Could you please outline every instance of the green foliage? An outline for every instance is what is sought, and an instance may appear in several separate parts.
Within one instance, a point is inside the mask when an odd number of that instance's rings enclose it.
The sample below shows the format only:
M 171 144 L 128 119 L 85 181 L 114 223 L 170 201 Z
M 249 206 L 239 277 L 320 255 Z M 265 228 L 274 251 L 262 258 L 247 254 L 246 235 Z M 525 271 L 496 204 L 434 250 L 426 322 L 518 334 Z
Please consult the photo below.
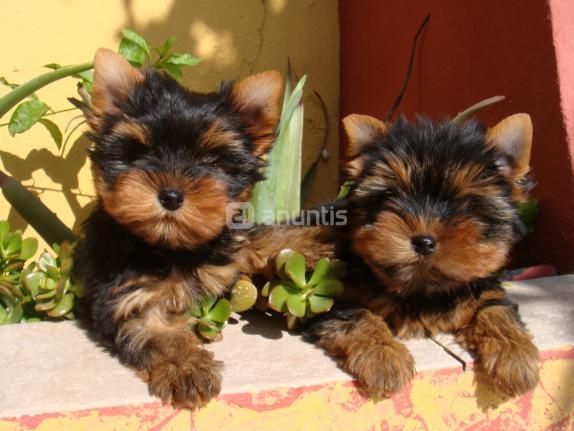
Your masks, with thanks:
M 21 274 L 27 260 L 31 258 L 35 253 L 37 249 L 37 242 L 34 238 L 23 239 L 20 231 L 14 232 L 10 232 L 10 227 L 7 221 L 0 221 L 0 324 L 11 323 L 17 323 L 21 321 L 24 313 L 23 308 L 27 298 L 21 282 Z
M 59 246 L 54 244 L 55 256 L 45 252 L 41 255 L 34 269 L 25 271 L 23 275 L 23 284 L 31 298 L 37 317 L 59 318 L 74 319 L 73 310 L 76 298 L 83 296 L 83 287 L 72 280 L 71 275 L 73 260 L 73 247 L 69 242 L 64 242 Z
M 39 89 L 57 80 L 67 77 L 75 78 L 88 93 L 92 93 L 93 81 L 92 63 L 70 66 L 63 66 L 57 63 L 50 63 L 45 65 L 51 72 L 40 76 L 22 85 L 9 82 L 4 77 L 0 77 L 0 84 L 9 87 L 12 91 L 0 98 L 0 118 L 14 106 L 19 103 L 11 116 L 9 122 L 0 126 L 7 126 L 11 136 L 25 132 L 37 124 L 42 124 L 50 134 L 59 150 L 62 146 L 63 133 L 57 124 L 47 119 L 46 116 L 57 114 L 71 109 L 53 111 L 47 104 L 41 101 L 35 93 Z M 152 50 L 146 40 L 132 30 L 124 29 L 118 52 L 135 67 L 141 67 L 147 64 L 152 68 L 164 70 L 178 80 L 182 78 L 182 67 L 195 65 L 199 63 L 200 59 L 188 53 L 174 53 L 170 51 L 175 41 L 174 37 L 169 38 L 158 48 L 153 49 L 157 54 L 157 59 L 152 62 Z
M 247 278 L 242 278 L 237 281 L 231 291 L 229 299 L 234 312 L 243 312 L 248 310 L 254 306 L 258 297 L 258 293 L 257 289 L 251 281 Z
M 202 303 L 198 304 L 190 310 L 190 320 L 191 326 L 199 336 L 208 341 L 219 341 L 222 337 L 221 332 L 230 316 L 232 311 L 232 305 L 226 298 L 216 298 L 210 297 L 205 299 Z
M 232 312 L 242 312 L 247 310 L 255 304 L 257 297 L 257 288 L 246 278 L 242 278 L 235 284 L 230 293 L 229 298 L 220 298 L 208 297 L 203 302 L 198 304 L 189 311 L 190 325 L 197 334 L 204 339 L 210 341 L 219 341 L 222 337 L 221 332 L 225 326 Z
M 147 63 L 151 65 L 154 69 L 164 70 L 177 80 L 181 79 L 183 75 L 181 68 L 184 66 L 192 66 L 199 63 L 200 59 L 188 53 L 171 53 L 170 51 L 175 41 L 175 37 L 168 38 L 159 48 L 152 48 L 157 55 L 157 59 L 152 62 L 152 50 L 144 38 L 132 31 L 127 29 L 122 31 L 123 35 L 118 52 L 131 63 L 134 67 L 140 67 Z
M 345 265 L 340 261 L 323 258 L 318 261 L 313 272 L 308 268 L 302 255 L 290 249 L 284 249 L 276 256 L 272 262 L 276 275 L 273 279 L 264 286 L 261 292 L 261 296 L 267 299 L 267 306 L 275 311 L 284 313 L 287 318 L 287 324 L 290 329 L 300 320 L 312 317 L 330 310 L 334 303 L 334 299 L 342 293 L 344 288 L 340 278 L 346 274 Z
M 77 297 L 82 297 L 82 287 L 71 280 L 72 260 L 73 247 L 65 241 L 61 246 L 55 245 L 56 257 L 45 251 L 37 262 L 25 263 L 35 255 L 37 249 L 37 240 L 33 238 L 22 239 L 21 231 L 11 232 L 8 222 L 0 220 L 0 324 L 45 320 L 74 319 L 73 308 Z
M 301 176 L 301 164 L 303 117 L 304 112 L 301 100 L 306 77 L 301 78 L 293 90 L 291 87 L 292 75 L 290 69 L 286 83 L 282 111 L 278 129 L 278 135 L 270 153 L 268 165 L 265 171 L 265 180 L 256 184 L 252 194 L 251 203 L 254 208 L 253 220 L 257 223 L 271 223 L 283 221 L 280 216 L 296 217 L 300 210 Z M 274 216 L 270 220 L 270 215 Z
M 521 218 L 527 230 L 527 234 L 533 232 L 534 228 L 534 223 L 540 211 L 537 199 L 533 198 L 526 202 L 518 204 L 518 211 Z

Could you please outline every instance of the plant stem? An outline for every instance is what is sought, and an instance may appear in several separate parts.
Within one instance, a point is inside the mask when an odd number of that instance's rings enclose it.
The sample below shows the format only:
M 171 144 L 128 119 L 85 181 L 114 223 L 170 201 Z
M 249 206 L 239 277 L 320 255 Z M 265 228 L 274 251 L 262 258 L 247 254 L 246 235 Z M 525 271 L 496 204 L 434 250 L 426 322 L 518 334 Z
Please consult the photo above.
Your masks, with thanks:
M 93 67 L 93 62 L 77 65 L 67 66 L 41 75 L 19 86 L 15 89 L 11 91 L 0 99 L 0 118 L 4 116 L 9 110 L 21 101 L 28 97 L 39 89 L 55 81 L 81 72 L 89 70 Z
M 72 231 L 32 193 L 22 185 L 19 181 L 0 171 L 0 186 L 5 197 L 12 206 L 38 233 L 51 247 L 55 243 L 59 244 L 65 240 L 73 242 L 76 238 Z
M 49 116 L 55 115 L 61 113 L 77 110 L 79 108 L 74 107 L 73 108 L 63 109 L 58 111 L 54 111 L 44 114 L 42 118 Z M 1 125 L 0 123 L 0 127 L 4 127 L 9 125 L 11 123 L 2 123 Z

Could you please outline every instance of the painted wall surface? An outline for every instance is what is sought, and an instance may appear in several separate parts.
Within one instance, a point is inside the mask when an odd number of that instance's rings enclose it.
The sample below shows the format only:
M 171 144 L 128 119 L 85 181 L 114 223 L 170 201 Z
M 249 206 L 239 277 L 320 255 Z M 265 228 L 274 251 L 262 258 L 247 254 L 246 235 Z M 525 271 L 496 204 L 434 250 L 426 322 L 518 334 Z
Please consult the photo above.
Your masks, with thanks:
M 305 98 L 304 169 L 314 159 L 323 141 L 327 123 L 332 126 L 327 140 L 331 156 L 328 161 L 321 162 L 311 196 L 311 201 L 323 201 L 335 196 L 338 185 L 338 135 L 336 126 L 338 119 L 339 57 L 337 0 L 173 0 L 159 1 L 137 0 L 105 0 L 89 2 L 79 0 L 13 1 L 3 0 L 1 4 L 2 16 L 0 31 L 0 75 L 13 82 L 21 83 L 47 70 L 42 65 L 55 62 L 65 65 L 89 61 L 98 47 L 118 48 L 121 28 L 131 28 L 143 35 L 147 40 L 158 45 L 171 35 L 177 36 L 174 50 L 190 52 L 202 58 L 202 63 L 185 71 L 184 83 L 195 90 L 210 91 L 217 89 L 221 80 L 244 77 L 252 73 L 270 69 L 286 71 L 288 55 L 297 73 L 308 75 Z M 37 125 L 28 132 L 15 138 L 10 137 L 6 127 L 0 127 L 0 167 L 37 192 L 41 199 L 69 225 L 77 229 L 91 208 L 94 192 L 85 149 L 88 144 L 78 131 L 74 133 L 63 151 L 58 150 L 45 129 Z M 39 92 L 39 96 L 55 110 L 70 108 L 65 97 L 76 96 L 75 81 L 69 78 Z M 14 228 L 27 228 L 25 223 L 0 197 L 0 219 L 8 218 Z M 76 111 L 52 117 L 63 127 L 80 113 Z M 326 104 L 328 121 L 326 121 L 321 104 L 312 91 L 316 90 Z M 34 234 L 29 227 L 25 234 Z
M 533 1 L 510 0 L 502 2 L 494 0 L 459 1 L 455 0 L 404 2 L 369 0 L 358 2 L 342 0 L 340 6 L 341 50 L 341 116 L 356 113 L 384 116 L 395 98 L 403 81 L 414 34 L 427 13 L 431 13 L 431 20 L 420 42 L 410 83 L 400 109 L 409 119 L 419 112 L 436 119 L 452 116 L 474 103 L 491 96 L 502 94 L 507 97 L 507 101 L 478 115 L 488 124 L 493 124 L 508 115 L 519 112 L 530 113 L 534 126 L 534 142 L 532 154 L 532 166 L 537 185 L 534 194 L 539 200 L 542 211 L 533 233 L 517 247 L 515 265 L 554 263 L 564 272 L 574 270 L 574 198 L 573 156 L 574 152 L 574 64 L 573 33 L 574 5 L 571 0 Z
M 72 412 L 55 412 L 47 414 L 0 419 L 0 431 L 111 430 L 230 430 L 272 431 L 287 429 L 295 431 L 318 430 L 348 431 L 355 430 L 430 430 L 435 431 L 458 430 L 511 430 L 515 431 L 572 430 L 574 426 L 574 394 L 571 389 L 574 384 L 574 350 L 570 347 L 542 353 L 541 382 L 533 391 L 515 399 L 505 400 L 484 389 L 474 389 L 472 372 L 462 372 L 460 368 L 436 370 L 418 374 L 412 383 L 393 398 L 376 402 L 362 396 L 352 383 L 335 383 L 317 386 L 271 390 L 255 393 L 222 395 L 192 416 L 188 411 L 178 411 L 159 403 L 94 409 Z

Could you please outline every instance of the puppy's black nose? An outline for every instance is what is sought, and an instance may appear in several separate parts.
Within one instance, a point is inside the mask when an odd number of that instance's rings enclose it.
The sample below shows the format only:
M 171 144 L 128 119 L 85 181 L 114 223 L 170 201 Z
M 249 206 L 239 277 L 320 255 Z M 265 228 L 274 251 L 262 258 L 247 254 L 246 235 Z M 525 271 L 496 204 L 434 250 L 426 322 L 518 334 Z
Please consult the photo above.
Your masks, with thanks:
M 430 255 L 435 251 L 436 245 L 436 240 L 432 236 L 428 235 L 418 235 L 411 238 L 411 243 L 413 247 L 417 254 L 424 256 Z
M 172 211 L 179 209 L 182 205 L 184 198 L 182 192 L 178 190 L 170 188 L 163 188 L 159 193 L 158 198 L 162 206 L 166 209 Z

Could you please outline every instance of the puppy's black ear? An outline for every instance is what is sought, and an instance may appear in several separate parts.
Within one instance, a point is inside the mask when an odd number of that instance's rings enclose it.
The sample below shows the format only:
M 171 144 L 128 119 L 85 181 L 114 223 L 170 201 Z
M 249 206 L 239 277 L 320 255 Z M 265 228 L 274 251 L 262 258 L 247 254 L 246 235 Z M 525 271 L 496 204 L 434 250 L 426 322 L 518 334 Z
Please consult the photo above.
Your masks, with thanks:
M 375 138 L 386 134 L 388 129 L 387 125 L 383 122 L 373 117 L 367 115 L 351 114 L 343 119 L 343 126 L 349 141 L 346 153 L 347 160 L 346 169 L 348 176 L 352 179 L 357 178 L 363 167 L 363 160 L 361 156 L 364 146 L 372 142 Z
M 269 151 L 275 137 L 275 132 L 279 119 L 279 104 L 282 91 L 282 79 L 280 73 L 276 71 L 267 71 L 251 76 L 233 84 L 231 96 L 233 107 L 239 114 L 241 124 L 252 138 L 255 145 L 255 154 L 262 155 Z
M 143 74 L 140 70 L 133 67 L 122 57 L 109 49 L 101 48 L 96 51 L 94 62 L 94 71 L 93 94 L 91 100 L 92 106 L 96 114 L 112 113 L 118 110 L 118 102 L 125 99 L 133 87 L 143 80 Z

